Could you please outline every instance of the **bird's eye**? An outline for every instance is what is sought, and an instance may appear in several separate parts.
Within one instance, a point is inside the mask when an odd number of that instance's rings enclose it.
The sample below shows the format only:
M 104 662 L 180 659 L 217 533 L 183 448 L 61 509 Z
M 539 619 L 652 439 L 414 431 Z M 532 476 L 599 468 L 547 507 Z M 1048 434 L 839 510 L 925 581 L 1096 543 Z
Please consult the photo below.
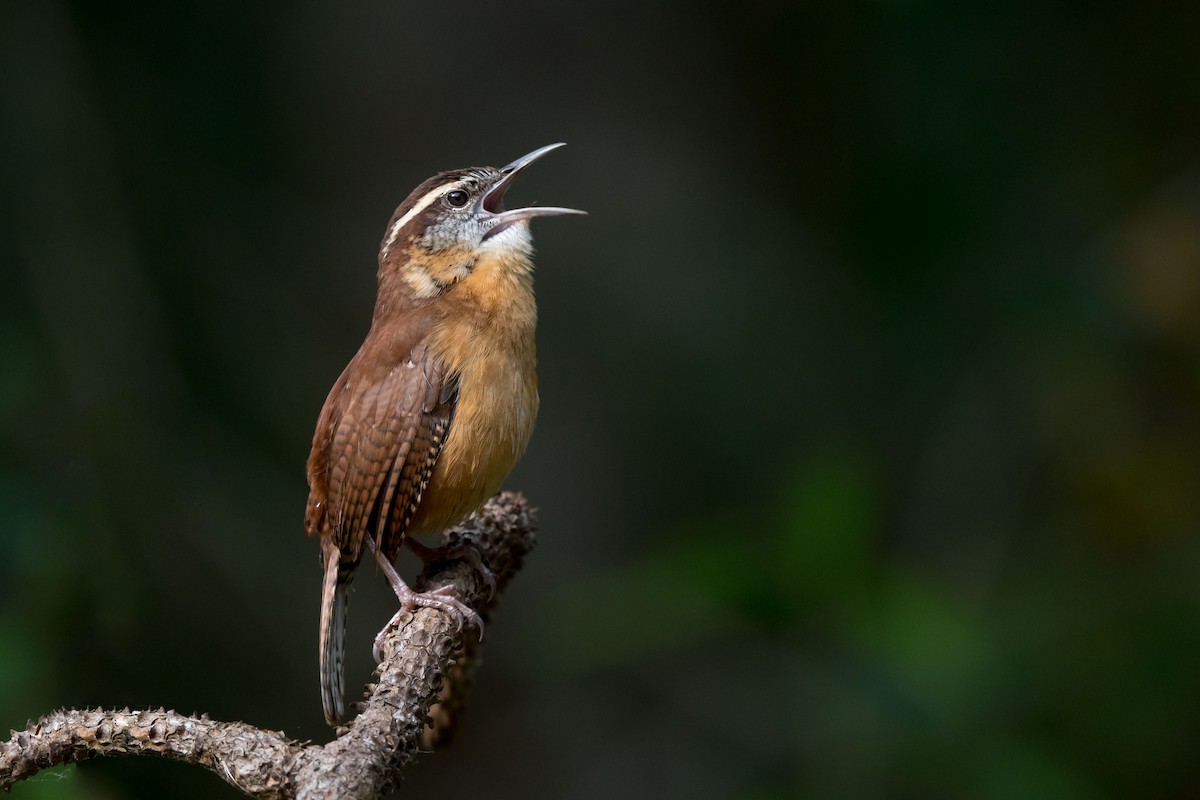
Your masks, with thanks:
M 461 208 L 467 204 L 469 197 L 467 193 L 462 190 L 457 189 L 447 192 L 444 196 L 444 202 L 449 206 L 457 208 Z

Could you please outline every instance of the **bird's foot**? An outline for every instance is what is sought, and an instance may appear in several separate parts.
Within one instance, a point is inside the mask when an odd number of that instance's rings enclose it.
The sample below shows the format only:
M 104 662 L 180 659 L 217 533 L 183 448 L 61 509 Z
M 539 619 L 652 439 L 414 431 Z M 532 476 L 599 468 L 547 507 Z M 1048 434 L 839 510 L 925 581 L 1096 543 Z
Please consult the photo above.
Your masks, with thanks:
M 379 551 L 372 538 L 368 536 L 364 541 L 374 554 L 377 562 L 401 604 L 401 608 L 384 627 L 374 640 L 373 654 L 377 662 L 382 661 L 382 643 L 393 627 L 397 626 L 405 615 L 423 607 L 436 608 L 454 616 L 460 631 L 464 620 L 479 630 L 479 639 L 483 638 L 484 625 L 481 616 L 456 597 L 452 586 L 443 586 L 427 592 L 417 592 L 410 588 L 398 573 L 390 560 Z
M 454 588 L 448 585 L 426 592 L 420 593 L 413 590 L 397 576 L 400 588 L 392 584 L 401 603 L 401 607 L 375 638 L 372 653 L 377 663 L 383 661 L 383 644 L 390 632 L 401 624 L 406 615 L 420 608 L 435 608 L 456 617 L 458 629 L 461 630 L 464 620 L 479 631 L 479 639 L 483 638 L 484 623 L 480 615 L 454 596 Z

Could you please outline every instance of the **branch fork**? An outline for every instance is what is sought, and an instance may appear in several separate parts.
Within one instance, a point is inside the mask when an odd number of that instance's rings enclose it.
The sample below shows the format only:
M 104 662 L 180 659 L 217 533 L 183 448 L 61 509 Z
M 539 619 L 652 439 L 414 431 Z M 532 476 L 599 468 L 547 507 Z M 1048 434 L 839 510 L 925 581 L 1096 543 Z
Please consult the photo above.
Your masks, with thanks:
M 361 712 L 347 725 L 337 728 L 335 740 L 323 745 L 294 741 L 281 732 L 264 730 L 242 722 L 222 722 L 163 709 L 145 710 L 68 709 L 47 714 L 0 745 L 0 789 L 4 790 L 46 768 L 105 755 L 157 755 L 206 767 L 253 798 L 378 798 L 395 785 L 401 771 L 421 750 L 431 750 L 447 741 L 453 731 L 475 660 L 478 633 L 438 608 L 420 608 L 401 616 L 382 641 L 382 659 L 359 707 Z M 486 619 L 535 542 L 536 514 L 521 494 L 508 492 L 496 496 L 462 525 L 449 531 L 450 545 L 477 552 L 495 580 L 495 589 L 470 558 L 429 564 L 418 580 L 419 589 L 453 588 L 453 595 Z

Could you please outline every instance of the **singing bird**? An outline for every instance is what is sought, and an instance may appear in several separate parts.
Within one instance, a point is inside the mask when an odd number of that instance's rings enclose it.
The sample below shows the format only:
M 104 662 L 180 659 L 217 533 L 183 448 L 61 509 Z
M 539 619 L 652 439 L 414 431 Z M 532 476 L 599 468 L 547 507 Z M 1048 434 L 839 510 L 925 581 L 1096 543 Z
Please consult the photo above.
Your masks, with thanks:
M 444 592 L 416 593 L 399 577 L 392 562 L 412 534 L 436 534 L 465 518 L 496 492 L 526 448 L 538 408 L 535 342 L 536 312 L 529 220 L 534 217 L 586 213 L 575 209 L 539 206 L 505 210 L 502 201 L 515 176 L 561 143 L 537 149 L 502 168 L 469 168 L 440 173 L 420 184 L 393 213 L 378 256 L 378 290 L 371 327 L 360 348 L 334 384 L 319 416 L 306 469 L 310 490 L 305 519 L 307 534 L 319 537 L 324 574 L 320 623 L 320 680 L 324 717 L 333 726 L 342 718 L 344 629 L 350 583 L 365 549 L 372 552 L 403 607 L 384 632 L 407 610 L 429 605 L 455 613 L 474 625 L 482 626 L 475 612 Z

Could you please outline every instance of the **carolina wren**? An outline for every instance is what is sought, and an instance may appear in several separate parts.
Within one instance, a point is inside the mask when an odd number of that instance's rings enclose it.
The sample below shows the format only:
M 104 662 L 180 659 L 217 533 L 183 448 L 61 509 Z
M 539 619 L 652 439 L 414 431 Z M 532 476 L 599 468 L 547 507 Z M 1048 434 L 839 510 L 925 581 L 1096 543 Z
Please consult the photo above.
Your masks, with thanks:
M 333 386 L 319 416 L 306 469 L 310 490 L 305 518 L 306 533 L 319 536 L 324 574 L 320 623 L 320 676 L 324 718 L 334 726 L 342 716 L 344 627 L 350 583 L 365 548 L 371 550 L 405 610 L 429 605 L 458 613 L 473 624 L 482 625 L 476 613 L 446 594 L 413 592 L 396 573 L 393 562 L 409 535 L 439 532 L 463 519 L 497 491 L 529 442 L 538 406 L 535 343 L 536 310 L 529 220 L 533 217 L 585 213 L 574 209 L 540 206 L 503 210 L 503 197 L 517 173 L 561 143 L 537 149 L 503 168 L 469 168 L 440 173 L 420 184 L 397 208 L 388 225 L 378 258 L 378 290 L 371 327 L 358 351 Z

